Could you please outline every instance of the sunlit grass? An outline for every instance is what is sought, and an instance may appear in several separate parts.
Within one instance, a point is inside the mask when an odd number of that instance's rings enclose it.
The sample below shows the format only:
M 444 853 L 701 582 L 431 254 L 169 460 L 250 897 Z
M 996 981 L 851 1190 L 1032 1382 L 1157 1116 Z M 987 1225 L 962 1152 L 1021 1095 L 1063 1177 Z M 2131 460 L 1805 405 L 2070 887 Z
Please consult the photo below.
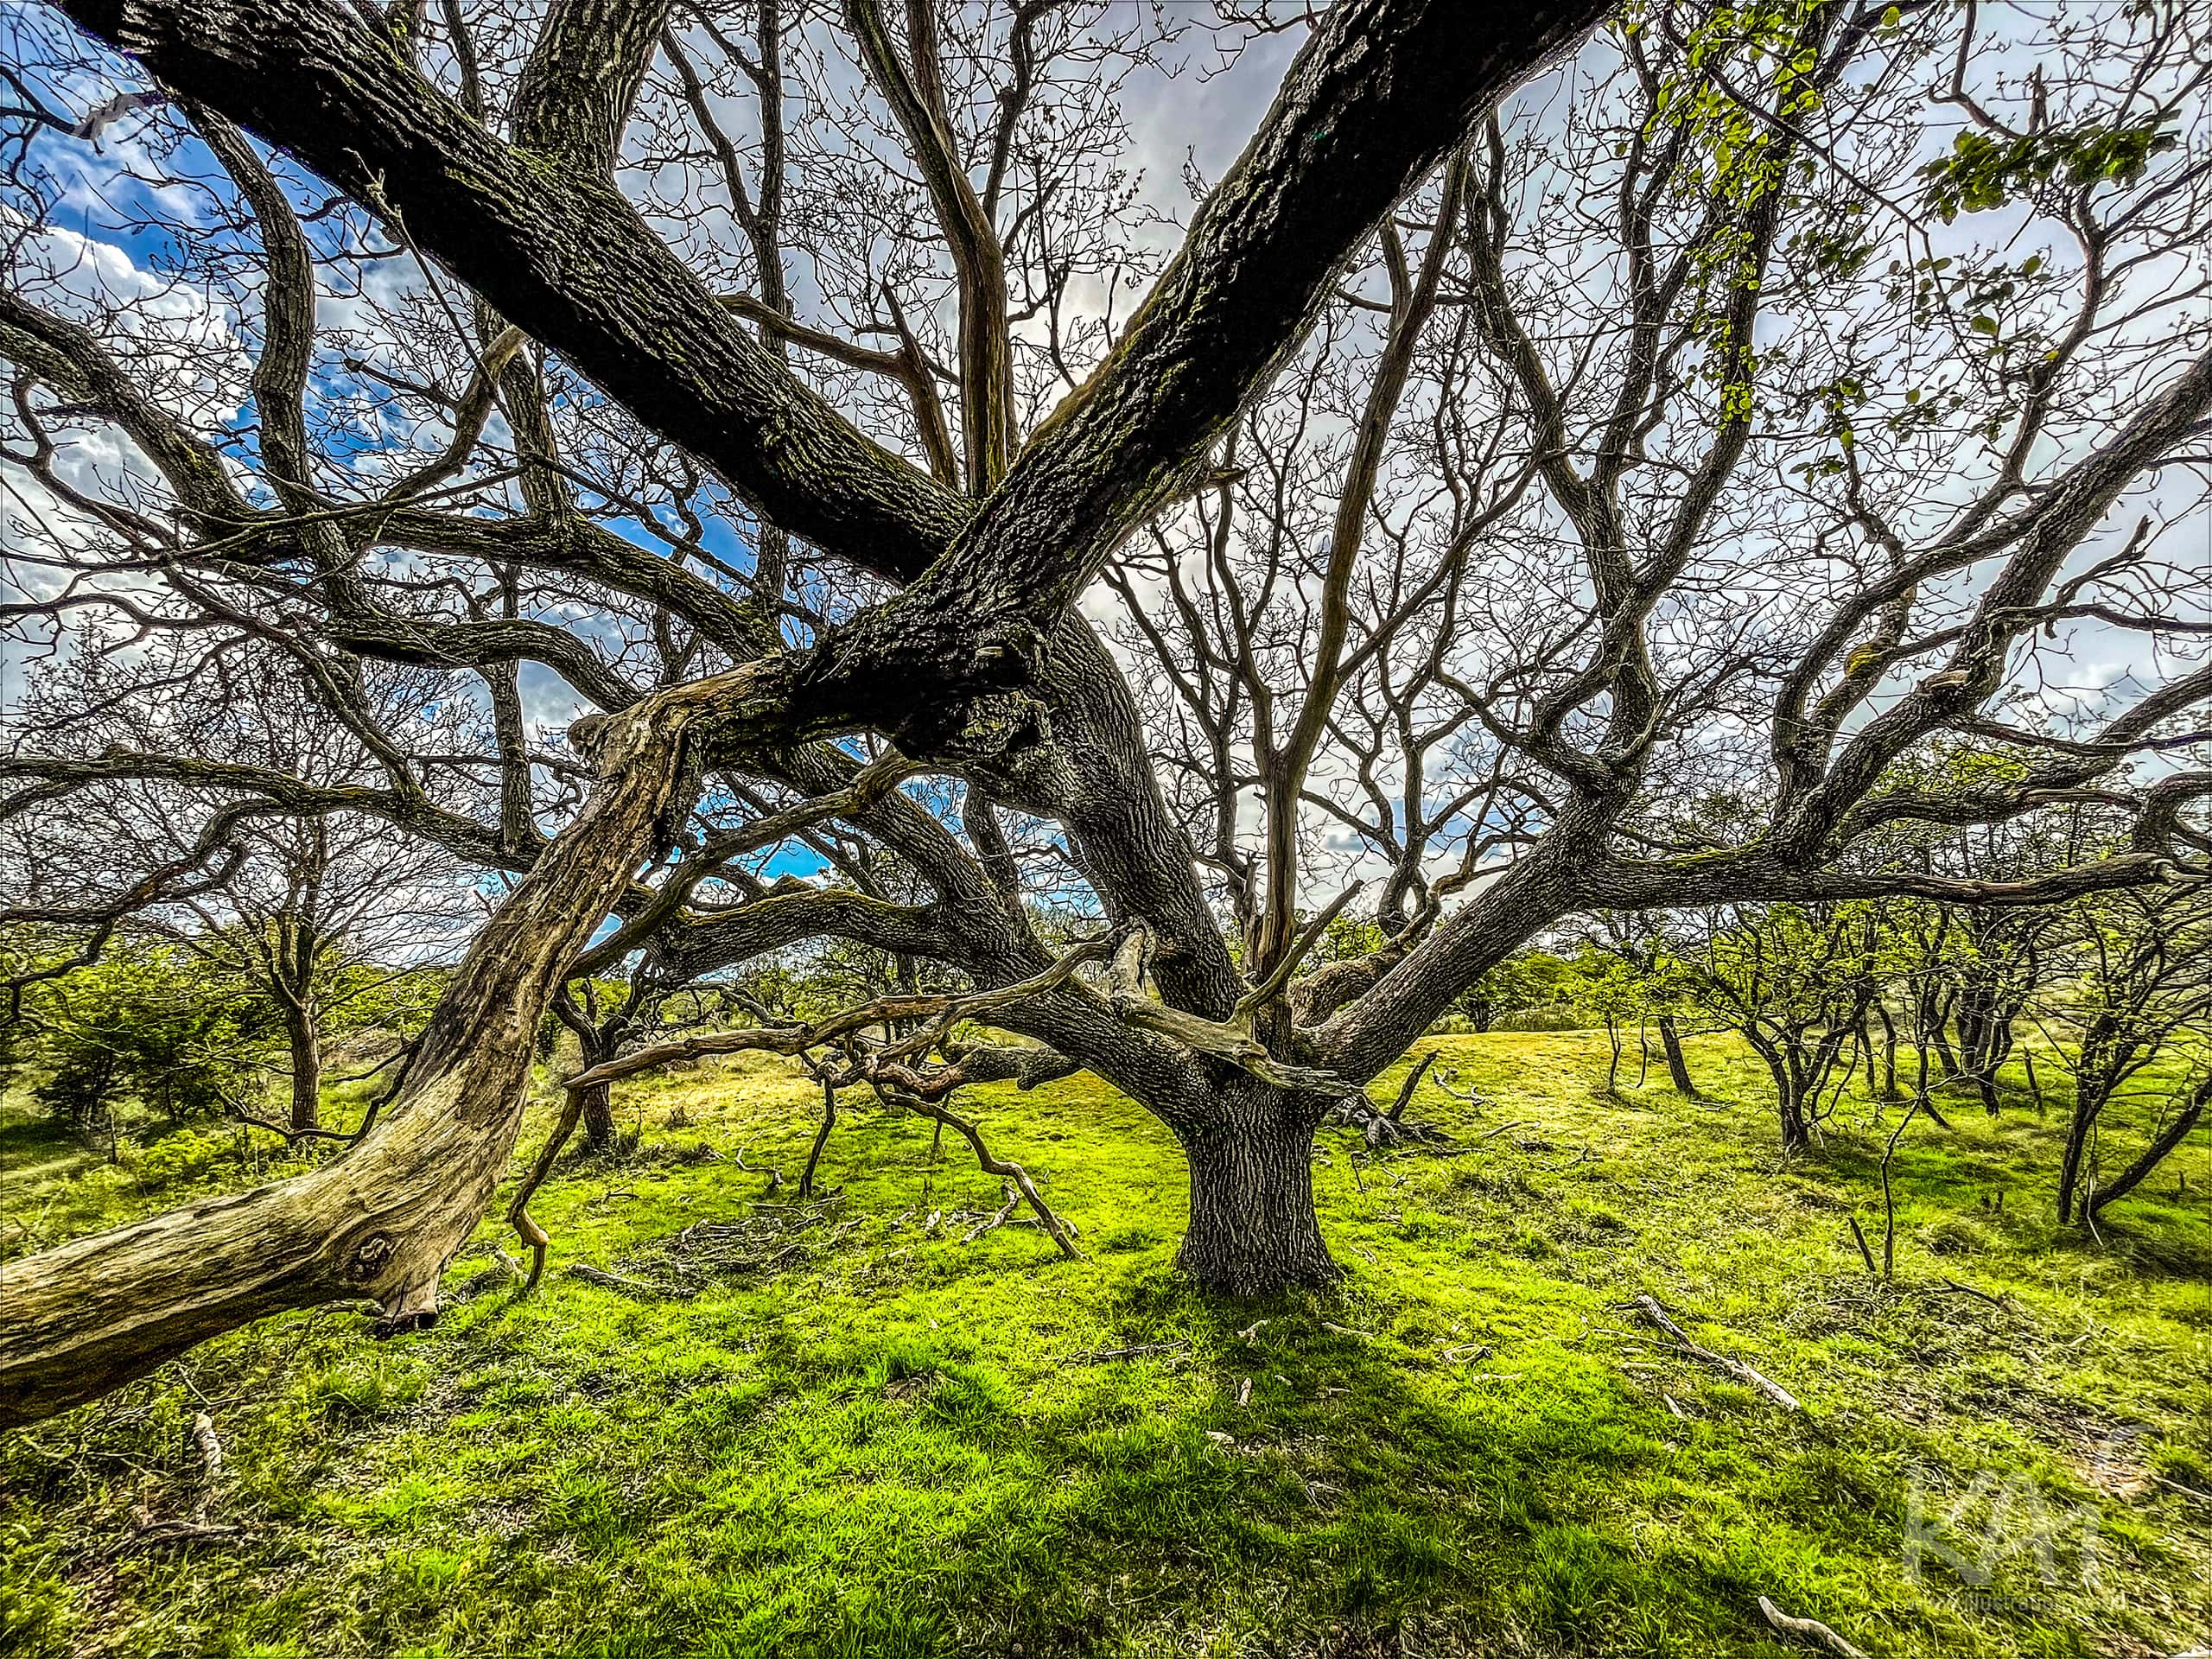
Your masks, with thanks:
M 1065 1263 L 1036 1230 L 941 1219 L 998 1209 L 998 1186 L 950 1143 L 932 1164 L 927 1124 L 858 1110 L 824 1157 L 837 1204 L 783 1267 L 673 1301 L 630 1297 L 565 1275 L 574 1260 L 654 1281 L 657 1242 L 693 1223 L 761 1213 L 772 1169 L 795 1179 L 813 1127 L 810 1087 L 762 1063 L 642 1083 L 617 1102 L 643 1145 L 626 1160 L 566 1162 L 533 1209 L 555 1237 L 553 1268 L 534 1300 L 484 1287 L 494 1226 L 450 1273 L 455 1306 L 429 1335 L 378 1345 L 352 1311 L 277 1319 L 210 1346 L 111 1401 L 4 1443 L 6 1645 L 30 1654 L 1750 1654 L 1789 1652 L 1758 1618 L 1757 1598 L 1828 1622 L 1875 1656 L 2166 1654 L 2212 1639 L 2212 1509 L 2171 1489 L 2212 1482 L 2212 1160 L 2200 1140 L 2090 1241 L 2048 1217 L 2057 1127 L 2017 1102 L 1994 1123 L 1961 1099 L 1949 1134 L 1913 1125 L 1897 1160 L 1898 1281 L 1871 1281 L 1847 1231 L 1853 1211 L 1880 1248 L 1879 1134 L 1854 1098 L 1815 1156 L 1782 1160 L 1755 1059 L 1719 1038 L 1692 1044 L 1703 1101 L 1652 1084 L 1603 1099 L 1603 1036 L 1560 1033 L 1438 1039 L 1476 1108 L 1424 1085 L 1414 1109 L 1458 1135 L 1465 1156 L 1365 1159 L 1349 1135 L 1325 1135 L 1315 1182 L 1345 1289 L 1274 1306 L 1210 1306 L 1172 1276 L 1184 1177 L 1172 1140 L 1144 1113 L 1093 1079 L 971 1093 L 997 1147 L 1036 1171 L 1092 1258 Z M 1905 1508 L 1913 1482 L 1950 1507 L 1980 1475 L 2070 1519 L 2048 1585 L 2031 1549 L 2001 1559 L 1976 1599 L 1939 1557 L 1908 1571 Z M 163 1188 L 61 1160 L 12 1120 L 9 1209 L 47 1240 L 239 1176 L 216 1165 Z M 199 1469 L 184 1427 L 207 1408 L 230 1459 L 209 1519 L 245 1529 L 243 1541 L 137 1552 L 132 1510 L 188 1514 Z M 1674 1352 L 1620 1306 L 1643 1291 L 1805 1402 L 1802 1418 Z M 2083 1504 L 2098 1523 L 2094 1579 L 2077 1559 Z M 1986 1503 L 1942 1537 L 1971 1558 Z

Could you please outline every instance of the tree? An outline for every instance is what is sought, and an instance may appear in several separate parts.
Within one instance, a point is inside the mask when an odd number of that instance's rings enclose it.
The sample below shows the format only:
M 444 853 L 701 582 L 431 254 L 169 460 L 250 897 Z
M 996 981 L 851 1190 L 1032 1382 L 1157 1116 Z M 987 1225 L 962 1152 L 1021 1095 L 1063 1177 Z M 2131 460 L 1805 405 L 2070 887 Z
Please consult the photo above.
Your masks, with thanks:
M 1465 1020 L 1477 1033 L 1489 1032 L 1498 1019 L 1529 1009 L 1553 1006 L 1569 1000 L 1573 971 L 1573 964 L 1551 951 L 1532 947 L 1516 953 L 1496 964 L 1452 1001 L 1451 1013 Z
M 393 976 L 450 950 L 480 907 L 465 870 L 446 849 L 365 812 L 226 814 L 201 795 L 154 779 L 98 779 L 71 793 L 66 814 L 14 820 L 19 917 L 48 919 L 126 913 L 139 935 L 173 942 L 176 957 L 272 1011 L 283 1036 L 289 1101 L 281 1128 L 296 1137 L 319 1134 L 323 1043 Z M 351 727 L 332 720 L 291 654 L 250 634 L 208 640 L 169 632 L 143 642 L 80 636 L 81 651 L 32 678 L 10 721 L 18 735 L 51 753 L 172 753 L 337 791 L 377 772 L 378 760 Z M 424 752 L 466 753 L 475 735 L 469 709 L 445 696 L 437 677 L 405 665 L 346 665 L 350 697 L 380 731 L 410 731 Z M 483 794 L 472 778 L 426 768 L 415 785 L 425 801 L 465 809 Z M 186 888 L 163 889 L 161 871 L 201 868 L 203 847 L 220 846 L 220 860 Z M 84 856 L 86 843 L 109 849 L 99 859 Z
M 231 342 L 147 330 L 129 295 L 73 283 L 35 169 L 17 169 L 29 238 L 0 308 L 46 569 L 65 574 L 13 613 L 22 627 L 276 631 L 383 773 L 340 788 L 168 752 L 9 757 L 17 810 L 48 810 L 98 779 L 156 779 L 252 810 L 370 812 L 515 882 L 453 979 L 390 1111 L 341 1159 L 193 1224 L 163 1217 L 14 1264 L 0 1371 L 18 1417 L 86 1397 L 207 1334 L 281 1306 L 368 1295 L 397 1331 L 435 1316 L 438 1272 L 483 1210 L 514 1141 L 533 1033 L 563 983 L 622 963 L 664 988 L 827 936 L 915 963 L 918 988 L 811 1024 L 702 1033 L 609 1061 L 854 1039 L 857 1084 L 925 1090 L 1030 1062 L 1096 1071 L 1169 1126 L 1191 1165 L 1187 1272 L 1236 1294 L 1333 1281 L 1307 1163 L 1315 1126 L 1515 948 L 1575 911 L 1923 894 L 2011 903 L 2158 880 L 2212 786 L 2187 772 L 2130 791 L 2109 774 L 2212 691 L 2212 672 L 2183 669 L 2071 728 L 2055 713 L 1996 734 L 2027 758 L 2017 783 L 1883 791 L 1894 766 L 1966 728 L 2082 619 L 2186 645 L 2153 531 L 2105 553 L 2109 518 L 2177 477 L 2212 402 L 2212 352 L 2154 276 L 2202 238 L 2206 160 L 2167 141 L 2196 96 L 2188 16 L 2048 23 L 2064 96 L 2031 109 L 2002 86 L 1923 85 L 1973 60 L 1971 10 L 1660 7 L 1590 46 L 1560 122 L 1498 100 L 1597 20 L 1597 4 L 1346 0 L 1313 22 L 1257 132 L 1155 270 L 1125 174 L 1116 89 L 1160 44 L 1104 6 L 842 7 L 556 0 L 531 27 L 452 1 L 376 16 L 328 0 L 238 10 L 69 0 L 59 10 L 157 78 L 149 164 L 189 173 L 219 221 L 177 257 L 247 324 L 252 441 L 191 399 L 240 377 Z M 2005 819 L 2096 789 L 2138 821 L 2128 851 L 1994 887 L 1847 860 L 1890 823 Z M 437 667 L 489 710 L 497 825 L 425 799 L 423 755 L 349 696 L 348 659 Z M 49 134 L 100 129 L 125 67 L 57 30 L 22 95 Z M 1303 971 L 1344 865 L 1380 857 L 1376 950 Z M 594 706 L 556 750 L 531 737 L 518 664 Z M 1938 269 L 1915 251 L 1952 200 L 2009 222 Z M 1989 143 L 1914 185 L 1935 112 L 1956 108 Z M 931 1060 L 926 1042 L 983 1016 L 1043 1047 Z M 785 45 L 842 61 L 851 96 L 793 105 Z M 1735 791 L 1741 832 L 1715 841 L 1673 810 L 1688 789 Z M 320 285 L 365 293 L 341 350 L 317 335 Z M 127 476 L 89 476 L 70 446 L 89 430 L 134 454 Z M 356 279 L 389 251 L 423 279 L 381 302 Z M 1107 632 L 1074 606 L 1124 547 Z M 1048 944 L 1039 895 L 1066 895 L 1093 930 Z M 911 1017 L 918 1037 L 859 1048 L 864 1030 Z M 2122 86 L 2086 72 L 2117 54 L 2138 67 Z M 2044 265 L 2009 264 L 2023 223 Z M 773 865 L 815 849 L 817 880 Z
M 2106 895 L 2074 907 L 2074 949 L 2082 973 L 2068 995 L 2054 1001 L 2044 1019 L 2057 1058 L 2074 1074 L 2075 1093 L 2056 1190 L 2056 1217 L 2092 1225 L 2102 1208 L 2136 1188 L 2190 1134 L 2212 1101 L 2212 1083 L 2199 1076 L 2173 1091 L 2172 1111 L 2139 1155 L 2107 1182 L 2094 1173 L 2100 1129 L 2111 1103 L 2157 1062 L 2180 1060 L 2200 1074 L 2212 1059 L 2205 1041 L 2212 1025 L 2212 897 L 2201 884 Z
M 1694 948 L 1692 989 L 1719 1023 L 1742 1034 L 1765 1064 L 1775 1087 L 1783 1148 L 1792 1153 L 1809 1147 L 1849 1083 L 1870 1013 L 1880 996 L 1889 971 L 1880 917 L 1866 900 L 1754 907 L 1737 906 L 1709 917 Z
M 240 988 L 203 973 L 187 951 L 156 941 L 132 938 L 97 963 L 36 982 L 29 988 L 7 1063 L 8 1072 L 26 1081 L 34 1099 L 59 1116 L 87 1147 L 118 1160 L 124 1131 L 124 1105 L 132 1101 L 172 1127 L 224 1111 L 226 1100 L 251 1086 L 251 1050 L 267 1034 L 268 1010 Z M 10 930 L 4 950 L 29 968 L 49 967 L 63 942 L 24 926 Z

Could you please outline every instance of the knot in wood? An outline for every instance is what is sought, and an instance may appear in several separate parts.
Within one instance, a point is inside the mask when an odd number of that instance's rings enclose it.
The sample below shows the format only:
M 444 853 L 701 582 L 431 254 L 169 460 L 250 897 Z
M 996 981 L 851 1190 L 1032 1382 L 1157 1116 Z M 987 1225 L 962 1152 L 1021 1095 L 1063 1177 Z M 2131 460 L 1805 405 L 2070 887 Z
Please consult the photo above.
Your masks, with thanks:
M 354 1247 L 348 1260 L 346 1271 L 348 1278 L 357 1281 L 366 1281 L 376 1277 L 391 1261 L 397 1249 L 397 1241 L 391 1234 L 379 1232 L 369 1236 Z

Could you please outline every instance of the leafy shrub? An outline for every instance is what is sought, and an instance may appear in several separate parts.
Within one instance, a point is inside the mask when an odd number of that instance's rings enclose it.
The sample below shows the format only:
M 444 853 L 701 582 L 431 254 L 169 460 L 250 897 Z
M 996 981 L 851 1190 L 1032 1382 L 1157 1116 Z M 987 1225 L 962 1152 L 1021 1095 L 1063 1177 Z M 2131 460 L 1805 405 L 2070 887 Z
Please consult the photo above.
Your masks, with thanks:
M 230 1160 L 234 1149 L 231 1138 L 220 1133 L 181 1128 L 134 1151 L 124 1160 L 140 1188 L 149 1192 L 175 1186 L 200 1178 L 219 1163 Z

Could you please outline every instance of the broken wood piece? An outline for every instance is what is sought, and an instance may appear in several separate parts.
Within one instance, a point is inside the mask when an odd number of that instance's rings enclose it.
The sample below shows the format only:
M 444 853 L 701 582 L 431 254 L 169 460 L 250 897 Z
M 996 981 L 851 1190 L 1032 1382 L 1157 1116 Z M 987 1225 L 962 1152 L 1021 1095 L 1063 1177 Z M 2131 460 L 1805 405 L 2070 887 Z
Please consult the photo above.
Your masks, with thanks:
M 1767 1597 L 1758 1598 L 1758 1608 L 1770 1624 L 1779 1632 L 1805 1640 L 1842 1659 L 1870 1659 L 1868 1656 L 1827 1625 L 1815 1620 L 1797 1618 L 1782 1613 Z
M 1649 1294 L 1637 1296 L 1632 1305 L 1645 1319 L 1670 1337 L 1684 1353 L 1749 1385 L 1785 1409 L 1796 1413 L 1804 1410 L 1800 1402 L 1788 1391 L 1746 1363 L 1705 1348 L 1692 1340 Z
M 1173 1342 L 1130 1345 L 1097 1350 L 1070 1357 L 1066 1363 L 1071 1364 L 1099 1363 L 1181 1351 L 1189 1345 L 1185 1341 L 1178 1340 Z
M 627 1294 L 653 1299 L 689 1300 L 696 1294 L 696 1288 L 663 1285 L 632 1279 L 578 1262 L 567 1266 L 568 1274 L 588 1282 Z

